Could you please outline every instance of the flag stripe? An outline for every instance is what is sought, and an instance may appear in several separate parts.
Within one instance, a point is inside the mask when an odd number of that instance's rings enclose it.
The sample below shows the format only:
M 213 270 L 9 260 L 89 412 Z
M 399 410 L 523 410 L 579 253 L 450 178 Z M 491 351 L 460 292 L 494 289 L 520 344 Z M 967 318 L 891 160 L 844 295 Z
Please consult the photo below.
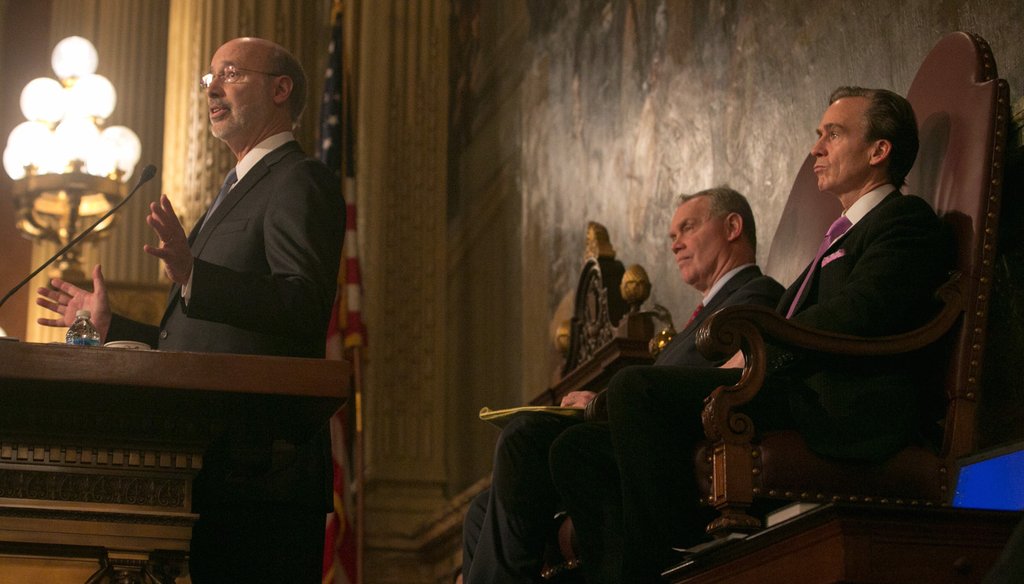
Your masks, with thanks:
M 361 288 L 357 236 L 352 126 L 344 98 L 348 89 L 343 50 L 343 13 L 341 1 L 335 0 L 321 114 L 320 159 L 339 176 L 346 203 L 345 241 L 339 268 L 338 287 L 327 338 L 327 358 L 343 359 L 345 349 L 362 345 L 366 339 L 360 308 Z M 354 584 L 361 581 L 358 574 L 357 543 L 354 517 L 355 497 L 349 447 L 353 442 L 349 420 L 351 404 L 333 415 L 330 423 L 334 477 L 333 489 L 334 511 L 328 518 L 325 529 L 322 584 Z

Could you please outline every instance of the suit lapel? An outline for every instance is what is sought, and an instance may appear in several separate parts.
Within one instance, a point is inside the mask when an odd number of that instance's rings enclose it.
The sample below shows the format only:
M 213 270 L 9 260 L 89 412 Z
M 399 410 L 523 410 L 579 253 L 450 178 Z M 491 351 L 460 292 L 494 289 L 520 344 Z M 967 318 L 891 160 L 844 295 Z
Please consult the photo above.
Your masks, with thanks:
M 705 362 L 697 351 L 695 344 L 696 332 L 704 321 L 717 310 L 722 307 L 732 294 L 753 279 L 763 275 L 757 266 L 751 266 L 742 270 L 729 279 L 701 311 L 697 315 L 691 323 L 675 335 L 670 342 L 658 356 L 656 363 L 664 364 L 689 365 L 697 366 Z
M 212 215 L 208 218 L 191 245 L 192 254 L 198 257 L 202 252 L 211 235 L 217 227 L 231 212 L 234 208 L 268 172 L 267 167 L 260 160 L 227 195 Z
M 193 255 L 198 257 L 216 228 L 260 181 L 269 173 L 271 167 L 292 151 L 300 151 L 298 143 L 294 141 L 285 144 L 267 154 L 253 166 L 226 196 L 223 201 L 205 223 L 196 222 L 204 227 L 197 234 L 193 233 L 190 244 Z
M 761 276 L 761 270 L 756 266 L 751 266 L 742 270 L 729 279 L 702 310 L 698 314 L 691 324 L 680 333 L 684 338 L 694 335 L 702 323 L 722 305 L 726 299 L 730 297 L 734 291 L 740 288 L 754 278 Z
M 301 152 L 301 148 L 297 141 L 291 141 L 279 147 L 267 154 L 253 166 L 228 194 L 208 221 L 204 225 L 204 220 L 208 211 L 204 213 L 196 223 L 197 226 L 203 226 L 202 230 L 194 228 L 189 235 L 188 240 L 193 256 L 198 257 L 201 253 L 215 228 L 245 196 L 249 192 L 269 173 L 271 167 L 287 155 L 293 152 Z M 181 299 L 181 286 L 175 283 L 170 290 L 167 306 L 161 321 L 162 327 Z
M 865 231 L 858 228 L 869 222 L 872 215 L 886 204 L 901 195 L 899 190 L 894 190 L 880 201 L 855 224 L 851 227 L 831 245 L 823 258 L 847 245 L 852 233 L 854 238 L 859 237 Z M 810 263 L 799 276 L 784 293 L 777 309 L 784 317 L 792 303 L 801 284 L 805 278 L 808 270 L 816 267 Z M 810 288 L 802 299 L 796 309 L 798 313 L 806 304 L 816 283 L 812 280 L 809 284 Z M 813 276 L 814 280 L 818 280 L 823 266 L 817 266 L 816 272 Z

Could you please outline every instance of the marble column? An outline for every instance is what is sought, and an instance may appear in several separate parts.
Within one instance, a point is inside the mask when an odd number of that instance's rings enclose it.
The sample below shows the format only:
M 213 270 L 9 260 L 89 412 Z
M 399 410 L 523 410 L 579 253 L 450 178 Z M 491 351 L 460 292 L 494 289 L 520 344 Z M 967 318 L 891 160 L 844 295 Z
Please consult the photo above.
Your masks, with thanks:
M 366 484 L 366 574 L 375 582 L 434 581 L 433 568 L 417 547 L 432 519 L 446 504 L 445 441 L 454 440 L 444 422 L 445 291 L 449 2 L 442 0 L 362 2 L 360 6 L 357 117 L 357 197 L 361 212 L 360 233 L 364 234 L 364 303 L 370 335 L 365 406 Z

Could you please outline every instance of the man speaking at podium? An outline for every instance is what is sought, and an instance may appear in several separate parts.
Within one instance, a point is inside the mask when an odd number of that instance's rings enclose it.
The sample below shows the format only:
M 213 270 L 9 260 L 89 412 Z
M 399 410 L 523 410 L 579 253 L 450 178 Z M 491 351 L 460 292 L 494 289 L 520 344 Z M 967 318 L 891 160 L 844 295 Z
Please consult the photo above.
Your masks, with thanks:
M 94 266 L 92 293 L 57 278 L 39 292 L 38 304 L 60 315 L 37 321 L 46 326 L 69 327 L 78 309 L 89 309 L 103 342 L 131 338 L 162 350 L 255 354 L 323 358 L 326 332 L 333 302 L 344 229 L 344 204 L 337 179 L 327 167 L 304 154 L 291 133 L 306 103 L 306 77 L 299 62 L 280 45 L 261 39 L 240 37 L 219 47 L 199 85 L 207 96 L 212 134 L 226 144 L 238 159 L 210 207 L 187 236 L 166 194 L 152 204 L 146 220 L 160 239 L 159 246 L 145 245 L 144 251 L 160 259 L 172 286 L 160 327 L 138 323 L 110 312 L 100 265 Z M 260 412 L 241 429 L 229 431 L 206 451 L 204 467 L 194 482 L 194 510 L 201 515 L 193 531 L 190 560 L 192 582 L 320 582 L 325 514 L 329 507 L 332 480 L 329 445 L 321 428 L 303 428 L 288 440 L 270 434 L 271 412 Z

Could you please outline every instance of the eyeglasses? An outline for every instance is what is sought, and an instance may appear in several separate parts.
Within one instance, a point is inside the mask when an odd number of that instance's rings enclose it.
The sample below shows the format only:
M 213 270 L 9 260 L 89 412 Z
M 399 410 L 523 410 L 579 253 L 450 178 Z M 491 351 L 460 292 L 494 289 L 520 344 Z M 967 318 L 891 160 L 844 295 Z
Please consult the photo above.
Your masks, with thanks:
M 219 74 L 207 73 L 200 77 L 199 88 L 204 91 L 211 86 L 215 79 L 219 79 L 225 84 L 241 83 L 246 78 L 242 71 L 272 76 L 279 76 L 283 74 L 262 71 L 229 65 L 223 68 Z

